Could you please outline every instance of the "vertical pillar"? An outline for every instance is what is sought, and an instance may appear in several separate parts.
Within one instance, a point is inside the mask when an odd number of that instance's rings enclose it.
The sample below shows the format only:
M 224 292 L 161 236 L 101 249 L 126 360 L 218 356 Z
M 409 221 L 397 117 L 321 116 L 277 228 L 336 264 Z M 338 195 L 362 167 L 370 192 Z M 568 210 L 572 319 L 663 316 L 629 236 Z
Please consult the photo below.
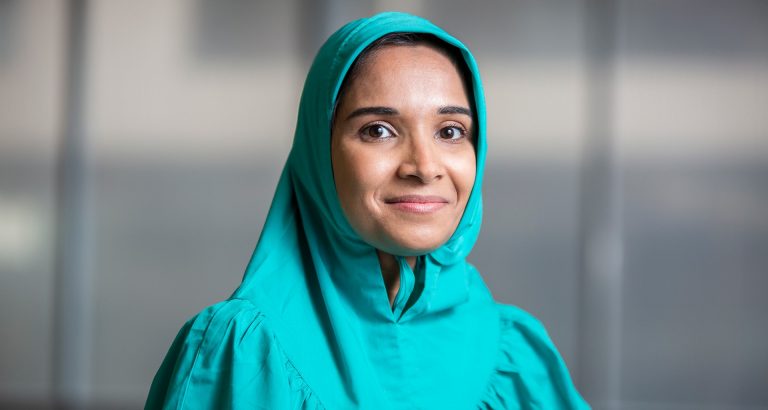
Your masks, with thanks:
M 87 252 L 89 243 L 87 226 L 89 219 L 86 207 L 86 166 L 84 132 L 84 63 L 87 18 L 87 2 L 83 0 L 69 0 L 66 5 L 66 25 L 64 67 L 65 88 L 63 102 L 63 123 L 61 140 L 58 148 L 56 184 L 57 216 L 55 245 L 54 328 L 53 353 L 53 400 L 57 406 L 65 408 L 85 408 L 88 398 L 90 345 L 91 339 L 91 282 Z
M 621 191 L 616 142 L 613 123 L 615 113 L 613 106 L 617 4 L 615 0 L 587 0 L 586 7 L 587 82 L 588 86 L 587 109 L 587 128 L 582 163 L 580 213 L 580 247 L 579 358 L 577 369 L 577 382 L 586 398 L 597 408 L 618 408 L 620 397 L 623 239 L 621 209 Z

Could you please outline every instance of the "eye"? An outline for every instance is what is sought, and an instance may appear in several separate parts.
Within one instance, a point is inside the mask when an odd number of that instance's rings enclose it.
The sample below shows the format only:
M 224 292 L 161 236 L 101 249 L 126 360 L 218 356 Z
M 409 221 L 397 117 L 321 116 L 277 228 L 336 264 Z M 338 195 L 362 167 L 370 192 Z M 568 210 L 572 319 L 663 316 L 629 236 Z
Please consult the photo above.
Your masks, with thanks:
M 371 140 L 379 140 L 389 138 L 395 135 L 385 126 L 380 124 L 372 124 L 363 128 L 360 133 L 363 138 Z
M 463 128 L 458 126 L 453 125 L 445 127 L 440 130 L 440 138 L 445 140 L 456 141 L 461 139 L 466 136 L 466 132 Z

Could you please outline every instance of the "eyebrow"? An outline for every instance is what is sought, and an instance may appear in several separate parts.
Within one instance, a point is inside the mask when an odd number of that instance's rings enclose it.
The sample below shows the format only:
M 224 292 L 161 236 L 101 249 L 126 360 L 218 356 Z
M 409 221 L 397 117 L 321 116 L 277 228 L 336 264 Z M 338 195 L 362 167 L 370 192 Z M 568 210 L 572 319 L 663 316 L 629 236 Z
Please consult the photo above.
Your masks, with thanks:
M 443 106 L 438 109 L 438 114 L 463 114 L 472 117 L 472 113 L 470 109 L 464 107 L 456 106 Z
M 363 107 L 355 110 L 347 116 L 347 121 L 348 120 L 354 117 L 366 115 L 397 115 L 400 113 L 395 109 L 390 107 L 380 106 L 373 106 L 371 107 Z M 463 114 L 472 117 L 472 113 L 470 109 L 458 106 L 442 106 L 437 111 L 438 114 Z
M 375 106 L 373 107 L 364 107 L 357 109 L 350 114 L 347 118 L 348 120 L 354 117 L 366 115 L 396 115 L 400 113 L 393 108 L 381 106 Z

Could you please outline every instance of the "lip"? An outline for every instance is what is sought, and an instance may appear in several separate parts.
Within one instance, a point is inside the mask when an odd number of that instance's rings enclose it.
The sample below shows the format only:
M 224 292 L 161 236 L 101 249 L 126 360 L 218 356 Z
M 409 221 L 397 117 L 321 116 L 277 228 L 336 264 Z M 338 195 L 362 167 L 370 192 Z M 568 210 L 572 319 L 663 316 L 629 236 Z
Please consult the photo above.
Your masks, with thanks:
M 434 212 L 442 208 L 448 204 L 448 200 L 440 196 L 418 195 L 405 195 L 401 196 L 386 198 L 384 202 L 389 205 L 393 206 L 394 208 L 405 212 L 422 214 Z

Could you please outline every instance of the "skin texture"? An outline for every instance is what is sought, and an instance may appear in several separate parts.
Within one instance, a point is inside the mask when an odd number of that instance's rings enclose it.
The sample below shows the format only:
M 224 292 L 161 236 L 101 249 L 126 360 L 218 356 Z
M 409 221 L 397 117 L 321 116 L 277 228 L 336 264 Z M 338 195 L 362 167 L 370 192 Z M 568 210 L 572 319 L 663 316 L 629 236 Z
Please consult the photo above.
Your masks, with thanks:
M 447 56 L 430 46 L 389 46 L 376 51 L 367 59 L 338 106 L 332 132 L 332 163 L 337 192 L 344 212 L 351 225 L 361 238 L 377 249 L 391 304 L 399 287 L 399 269 L 393 255 L 406 256 L 409 264 L 414 265 L 416 256 L 430 252 L 445 243 L 456 229 L 465 209 L 475 179 L 476 161 L 472 138 L 473 123 L 467 92 L 457 69 Z M 383 107 L 387 109 L 363 110 L 371 107 Z

